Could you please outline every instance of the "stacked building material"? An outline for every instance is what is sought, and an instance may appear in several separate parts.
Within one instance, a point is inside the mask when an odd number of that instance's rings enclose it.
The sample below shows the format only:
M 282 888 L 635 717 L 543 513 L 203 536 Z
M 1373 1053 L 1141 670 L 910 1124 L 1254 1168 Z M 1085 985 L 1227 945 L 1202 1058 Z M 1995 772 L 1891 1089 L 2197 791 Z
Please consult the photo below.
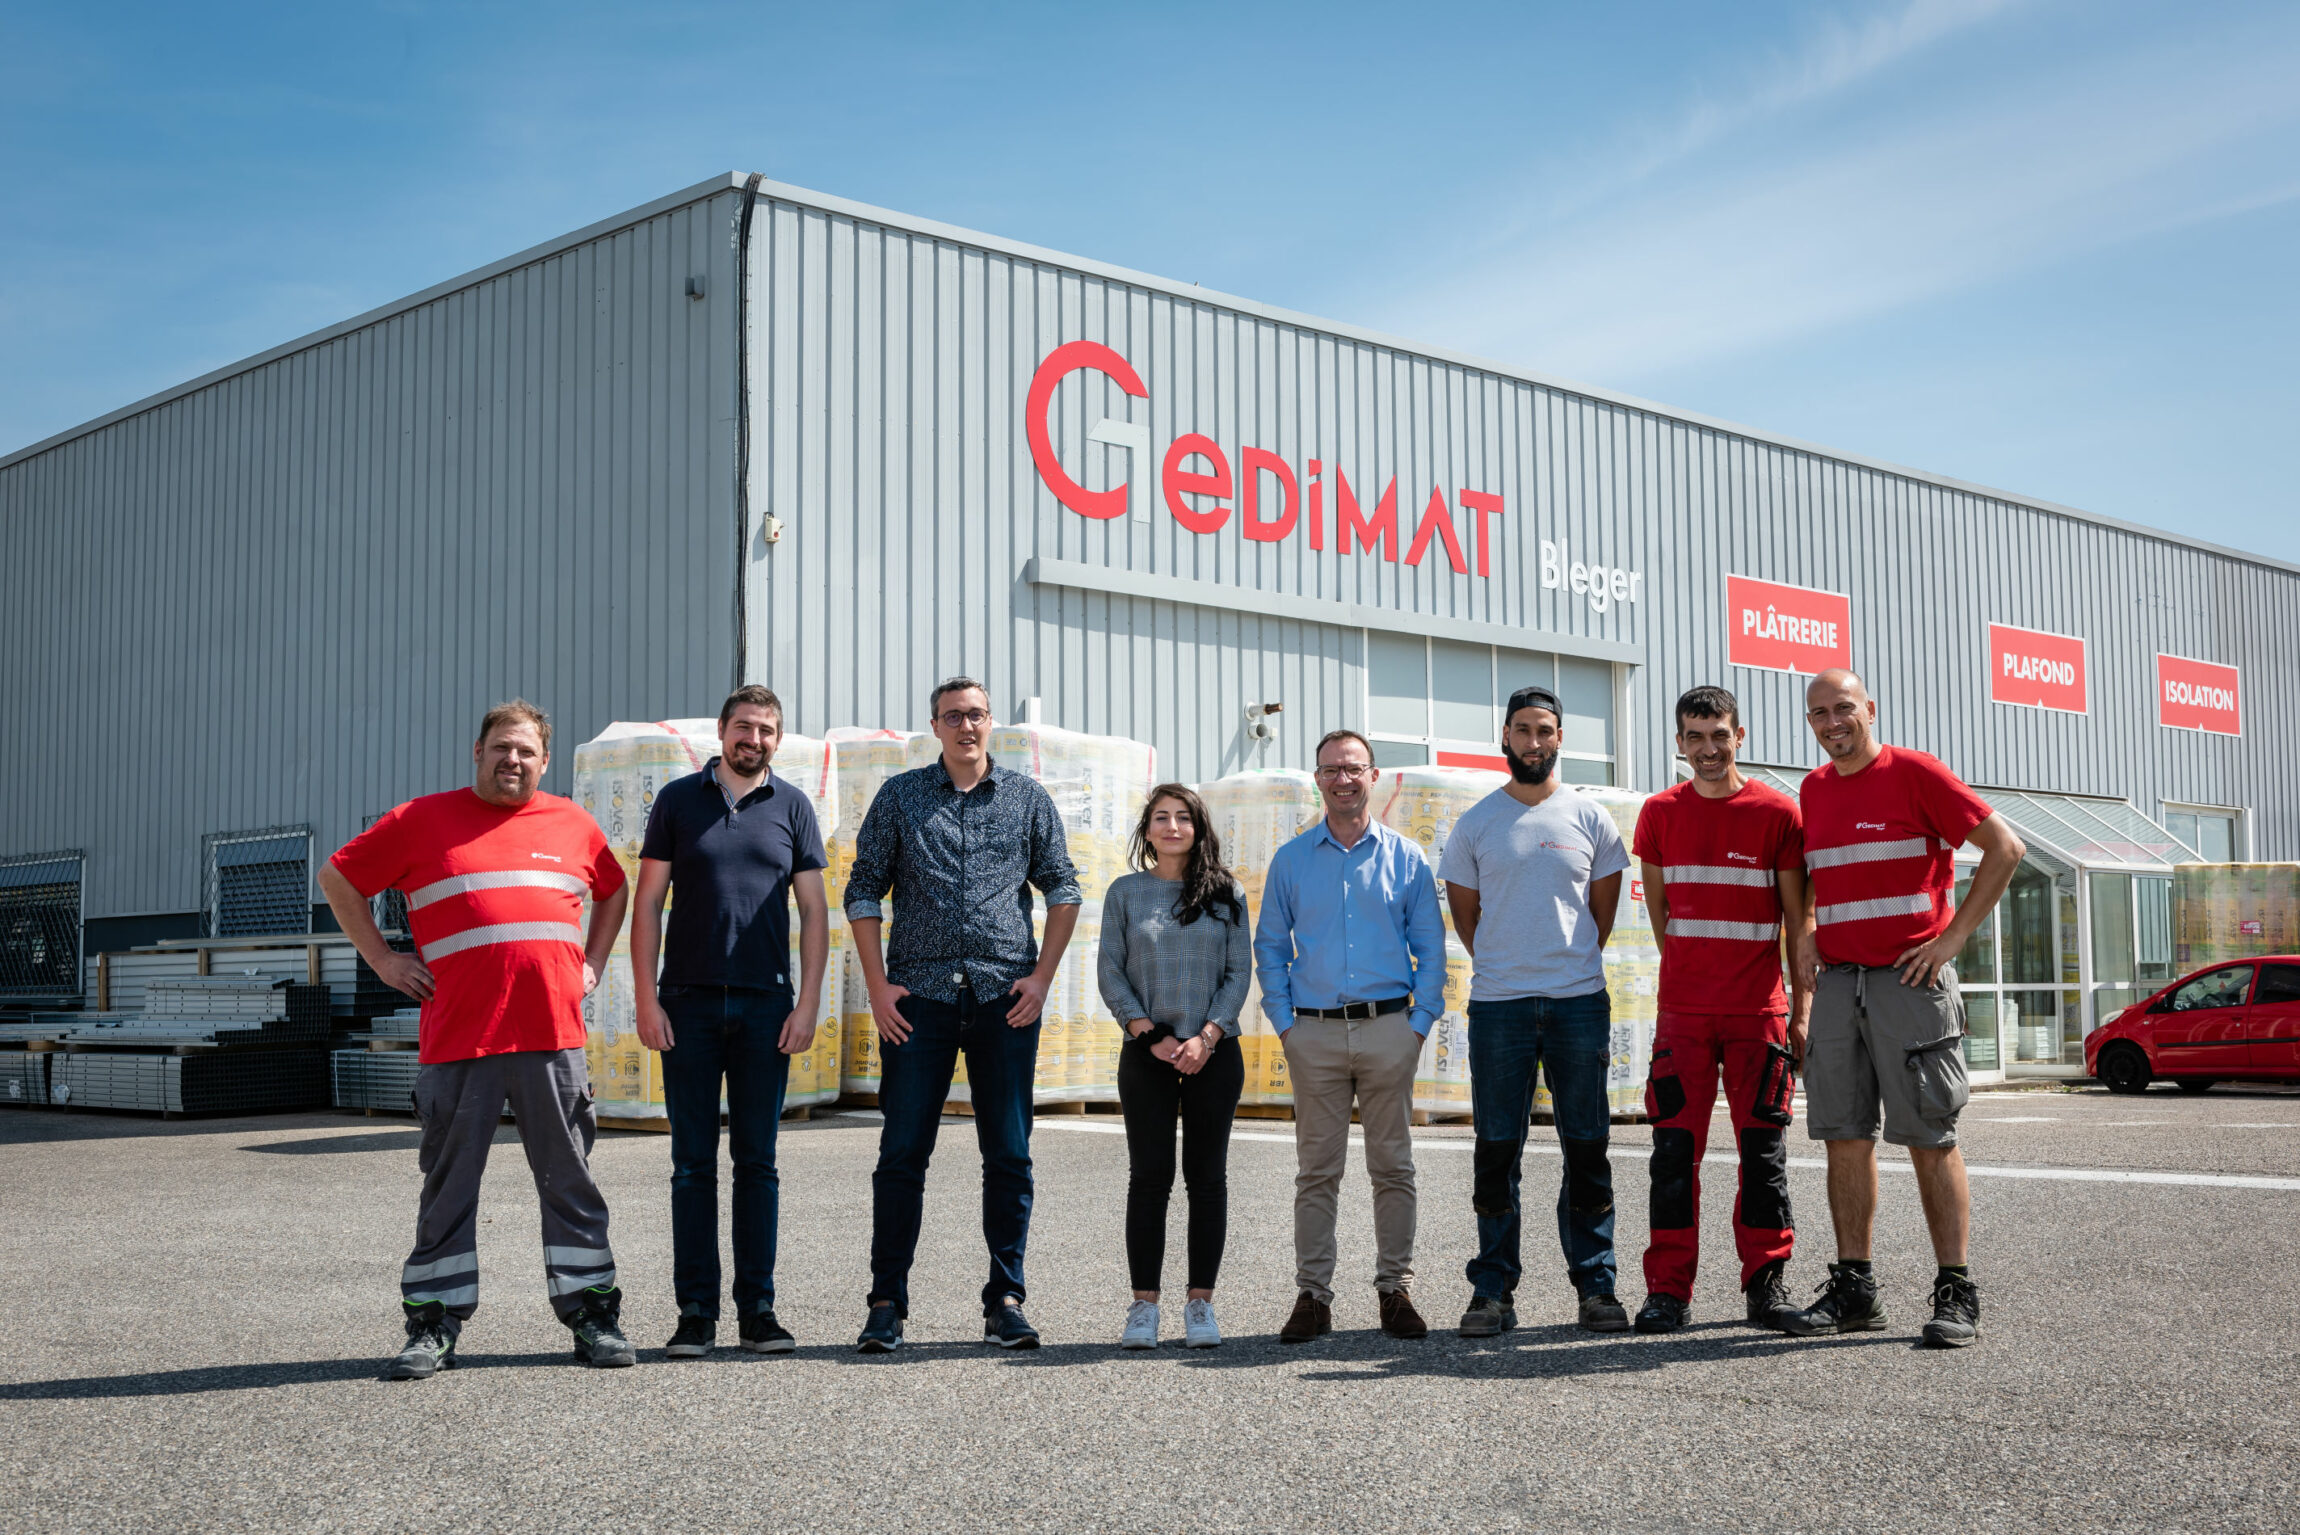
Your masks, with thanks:
M 2182 970 L 2235 959 L 2300 952 L 2300 863 L 2178 864 L 2173 883 L 2175 962 Z
M 379 1051 L 364 1048 L 335 1050 L 329 1054 L 331 1100 L 336 1107 L 412 1112 L 414 1086 L 421 1065 L 417 1053 L 411 1050 Z
M 50 1055 L 49 1102 L 63 1106 L 180 1114 L 246 1114 L 323 1108 L 329 1096 L 325 1052 L 317 1048 L 251 1049 L 218 1048 L 199 1053 L 154 1054 L 129 1051 L 71 1049 Z
M 268 1112 L 323 1107 L 328 1096 L 324 1051 L 331 1015 L 328 987 L 280 980 L 242 976 L 165 979 L 147 983 L 144 1011 L 42 1015 L 31 1026 L 53 1029 L 46 1085 L 48 1103 L 69 1107 L 188 1114 Z

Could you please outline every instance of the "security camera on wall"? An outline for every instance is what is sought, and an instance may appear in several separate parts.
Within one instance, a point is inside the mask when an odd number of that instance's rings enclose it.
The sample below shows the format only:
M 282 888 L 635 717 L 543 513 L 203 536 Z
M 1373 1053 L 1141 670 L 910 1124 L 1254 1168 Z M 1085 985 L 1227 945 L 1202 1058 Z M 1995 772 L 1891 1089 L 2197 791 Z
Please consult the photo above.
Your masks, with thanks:
M 1277 739 L 1278 731 L 1274 716 L 1283 710 L 1282 702 L 1248 704 L 1245 708 L 1246 732 L 1249 739 L 1266 746 Z

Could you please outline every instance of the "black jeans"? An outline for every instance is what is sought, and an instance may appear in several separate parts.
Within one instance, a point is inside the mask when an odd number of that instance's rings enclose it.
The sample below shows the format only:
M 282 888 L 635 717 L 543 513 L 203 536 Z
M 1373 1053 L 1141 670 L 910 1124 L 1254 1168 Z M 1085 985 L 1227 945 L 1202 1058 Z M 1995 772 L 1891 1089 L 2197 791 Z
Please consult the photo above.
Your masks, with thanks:
M 881 1043 L 880 1110 L 883 1118 L 879 1159 L 873 1178 L 872 1286 L 869 1303 L 892 1302 L 908 1317 L 908 1280 L 923 1220 L 923 1189 L 958 1057 L 966 1057 L 974 1127 L 982 1159 L 982 1227 L 989 1250 L 989 1277 L 981 1295 L 986 1315 L 1001 1307 L 1006 1296 L 1025 1300 L 1024 1257 L 1035 1189 L 1030 1151 L 1039 1020 L 1017 1029 L 1006 1022 L 1015 996 L 1010 991 L 984 1002 L 965 994 L 957 1005 L 911 994 L 897 1005 L 913 1031 L 902 1044 Z
M 1227 1153 L 1231 1128 L 1243 1085 L 1243 1058 L 1237 1039 L 1225 1037 L 1199 1072 L 1186 1076 L 1152 1054 L 1147 1040 L 1129 1039 L 1122 1048 L 1116 1079 L 1131 1157 L 1125 1227 L 1132 1288 L 1141 1291 L 1158 1291 L 1165 1249 L 1168 1208 L 1176 1169 L 1176 1122 L 1181 1123 L 1181 1168 L 1188 1196 L 1188 1289 L 1213 1289 L 1227 1238 Z

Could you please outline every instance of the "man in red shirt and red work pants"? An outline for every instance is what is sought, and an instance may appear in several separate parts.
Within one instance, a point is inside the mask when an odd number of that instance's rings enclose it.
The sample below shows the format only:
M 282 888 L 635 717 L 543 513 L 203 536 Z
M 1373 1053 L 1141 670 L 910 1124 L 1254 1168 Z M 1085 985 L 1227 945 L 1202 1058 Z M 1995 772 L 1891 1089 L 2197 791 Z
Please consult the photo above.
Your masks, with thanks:
M 2008 824 L 1933 756 L 1876 740 L 1877 708 L 1858 675 L 1835 668 L 1816 675 L 1806 690 L 1808 724 L 1830 761 L 1805 777 L 1800 790 L 1819 956 L 1806 1067 L 1808 1135 L 1827 1144 L 1829 1200 L 1839 1255 L 1815 1305 L 1785 1318 L 1787 1330 L 1798 1335 L 1880 1329 L 1888 1320 L 1871 1265 L 1877 1183 L 1876 1138 L 1908 1148 L 1939 1268 L 1923 1342 L 1934 1347 L 1965 1347 L 1979 1337 L 1977 1290 L 1967 1268 L 1971 1197 L 1955 1125 L 1969 1094 L 1962 1050 L 1965 1017 L 1952 962 L 2003 893 L 2027 849 Z M 1953 849 L 1969 840 L 1983 852 L 1963 906 L 1953 906 Z
M 1633 1322 L 1640 1333 L 1675 1332 L 1688 1322 L 1699 1247 L 1699 1174 L 1721 1075 L 1741 1160 L 1732 1222 L 1750 1323 L 1777 1330 L 1790 1309 L 1783 1274 L 1794 1243 L 1783 1134 L 1791 1119 L 1794 1059 L 1805 1043 L 1809 968 L 1796 962 L 1809 942 L 1802 823 L 1796 802 L 1739 772 L 1736 756 L 1745 736 L 1732 693 L 1706 685 L 1686 692 L 1676 704 L 1677 743 L 1695 777 L 1650 798 L 1640 813 L 1634 839 L 1647 907 L 1661 946 L 1658 1019 L 1646 1100 L 1654 1132 L 1649 1244 L 1643 1261 L 1649 1296 Z M 1782 944 L 1785 925 L 1797 983 L 1793 1015 L 1783 985 Z
M 629 1366 L 636 1356 L 618 1326 L 621 1295 L 608 1239 L 608 1210 L 587 1165 L 595 1130 L 580 1004 L 602 973 L 629 900 L 624 875 L 593 818 L 568 799 L 537 791 L 549 759 L 550 723 L 542 711 L 517 699 L 487 712 L 473 750 L 474 785 L 402 803 L 337 852 L 321 871 L 320 884 L 341 927 L 379 978 L 423 1003 L 415 1106 L 422 1128 L 418 1165 L 424 1174 L 416 1244 L 401 1272 L 407 1345 L 387 1369 L 389 1379 L 421 1379 L 453 1364 L 457 1337 L 478 1303 L 476 1212 L 482 1173 L 507 1100 L 541 1200 L 546 1284 L 554 1311 L 573 1333 L 575 1358 L 595 1366 Z M 367 902 L 394 886 L 405 893 L 416 956 L 388 949 Z M 593 900 L 587 935 L 578 925 L 584 895 Z

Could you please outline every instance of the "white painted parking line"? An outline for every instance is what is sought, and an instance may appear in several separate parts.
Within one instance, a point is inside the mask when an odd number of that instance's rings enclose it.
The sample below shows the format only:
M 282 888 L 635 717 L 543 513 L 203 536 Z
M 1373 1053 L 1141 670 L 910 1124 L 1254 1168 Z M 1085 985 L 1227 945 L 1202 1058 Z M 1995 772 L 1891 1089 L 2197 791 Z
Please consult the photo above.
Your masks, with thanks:
M 2060 1116 L 2014 1116 L 1987 1118 L 1976 1116 L 1971 1122 L 1978 1123 L 2025 1124 L 2042 1123 L 2056 1123 L 2061 1121 Z
M 1988 1167 L 1967 1165 L 1967 1174 L 1975 1178 L 2242 1188 L 2300 1192 L 2300 1178 L 2134 1171 L 2116 1169 Z M 1043 1118 L 1036 1121 L 1036 1129 L 1122 1135 L 1125 1126 L 1078 1119 Z M 1474 1149 L 1474 1141 L 1467 1138 L 1414 1137 L 1415 1150 L 1468 1152 Z M 1292 1133 L 1232 1130 L 1231 1140 L 1293 1144 Z M 1825 1158 L 1789 1157 L 1788 1166 L 1807 1169 L 1826 1169 Z M 1558 1155 L 1558 1146 L 1529 1140 L 1524 1150 L 1536 1155 Z M 1738 1157 L 1730 1153 L 1713 1153 L 1703 1159 L 1710 1164 L 1737 1166 Z M 1880 1157 L 1878 1165 L 1886 1171 L 1911 1172 L 1911 1164 Z M 1362 1145 L 1362 1138 L 1353 1135 L 1351 1143 Z

